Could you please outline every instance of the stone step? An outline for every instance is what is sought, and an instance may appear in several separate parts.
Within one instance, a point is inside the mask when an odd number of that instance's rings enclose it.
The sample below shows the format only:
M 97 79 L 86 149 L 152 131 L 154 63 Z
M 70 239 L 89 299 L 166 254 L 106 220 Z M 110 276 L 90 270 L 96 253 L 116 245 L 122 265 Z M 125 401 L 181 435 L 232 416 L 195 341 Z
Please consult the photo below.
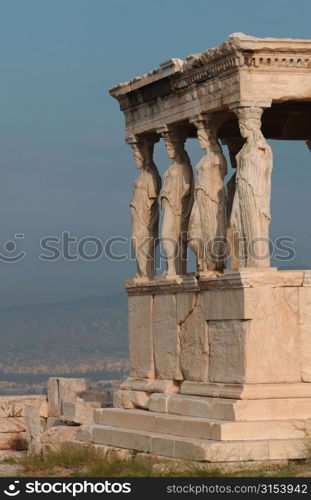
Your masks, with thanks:
M 231 421 L 285 420 L 307 419 L 311 419 L 311 398 L 264 399 L 252 400 L 239 400 L 207 397 L 191 396 L 176 394 L 152 394 L 149 401 L 148 406 L 149 411 L 187 416 L 199 417 Z
M 311 420 L 264 421 L 235 422 L 193 417 L 188 417 L 176 415 L 159 413 L 136 409 L 128 410 L 118 408 L 94 409 L 94 420 L 95 424 L 100 424 L 166 434 L 185 437 L 191 437 L 201 439 L 211 439 L 217 441 L 231 441 L 262 439 L 275 439 L 304 438 L 311 431 Z
M 62 413 L 60 417 L 60 421 L 81 424 L 94 423 L 93 415 L 94 413 L 94 409 L 105 408 L 111 404 L 111 395 L 110 391 L 85 391 L 80 393 L 76 396 L 75 401 L 62 400 Z
M 59 421 L 66 422 L 70 422 L 78 424 L 83 424 L 94 423 L 94 417 L 93 419 L 94 410 L 102 407 L 101 403 L 97 403 L 73 402 L 65 401 L 62 405 L 62 414 Z
M 76 441 L 89 442 L 97 444 L 140 451 L 156 455 L 200 461 L 221 462 L 243 461 L 304 458 L 308 455 L 304 439 L 270 440 L 234 441 L 218 441 L 174 436 L 163 433 L 155 433 L 148 431 L 104 425 L 92 424 L 94 425 L 82 425 L 77 430 Z

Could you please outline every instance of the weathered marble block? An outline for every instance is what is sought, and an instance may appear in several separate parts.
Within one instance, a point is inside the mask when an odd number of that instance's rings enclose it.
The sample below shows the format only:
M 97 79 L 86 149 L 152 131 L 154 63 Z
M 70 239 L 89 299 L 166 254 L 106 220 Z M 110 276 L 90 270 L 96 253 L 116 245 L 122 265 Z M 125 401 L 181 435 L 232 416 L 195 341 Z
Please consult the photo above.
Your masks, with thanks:
M 134 408 L 147 408 L 150 396 L 151 394 L 143 391 L 139 391 L 123 390 L 122 389 L 115 392 L 113 399 L 113 403 L 115 407 L 131 409 Z
M 169 280 L 158 279 L 144 283 L 140 281 L 135 284 L 131 281 L 129 292 L 131 376 L 142 381 L 143 386 L 136 382 L 137 390 L 144 390 L 151 393 L 156 391 L 146 389 L 146 384 L 143 380 L 169 380 L 177 382 L 187 381 L 226 384 L 281 384 L 311 382 L 311 289 L 302 271 L 282 271 L 267 268 L 261 269 L 228 270 L 224 274 L 194 277 L 181 277 Z
M 298 312 L 298 289 L 294 287 L 283 287 L 273 288 L 264 287 L 256 289 L 245 289 L 245 297 L 244 302 L 247 303 L 249 292 L 256 292 L 256 307 L 247 315 L 249 319 L 236 319 L 237 313 L 234 318 L 223 319 L 223 316 L 219 310 L 219 320 L 209 321 L 210 361 L 210 382 L 250 383 L 280 383 L 297 382 L 301 381 L 299 317 Z M 240 294 L 240 290 L 236 290 L 241 302 L 238 313 L 243 317 L 243 298 Z M 221 293 L 217 297 L 221 304 Z M 236 291 L 230 290 L 233 297 Z
M 153 299 L 152 295 L 142 295 L 138 296 L 129 297 L 128 308 L 129 338 L 129 350 L 130 370 L 131 376 L 145 378 L 154 378 L 155 372 L 153 346 L 152 317 Z
M 208 324 L 205 320 L 202 302 L 202 297 L 200 293 L 195 293 L 194 297 L 192 297 L 193 303 L 191 307 L 185 308 L 185 313 L 178 324 L 180 343 L 180 367 L 184 380 L 203 381 L 208 380 L 209 362 L 209 353 Z M 182 300 L 184 296 L 189 294 L 182 293 L 177 295 L 177 304 Z
M 90 386 L 90 382 L 86 379 L 73 378 L 51 377 L 48 382 L 48 397 L 49 413 L 49 417 L 59 417 L 62 413 L 62 401 L 74 401 L 79 393 L 89 390 Z
M 22 396 L 0 396 L 0 418 L 7 417 L 24 417 L 25 411 L 26 406 L 31 405 L 39 407 L 44 406 L 46 402 L 46 396 L 40 395 L 24 395 Z
M 154 351 L 156 374 L 157 378 L 162 379 L 183 380 L 180 364 L 180 338 L 177 326 L 177 317 L 176 294 L 163 294 L 161 295 L 155 295 L 154 301 L 153 318 Z

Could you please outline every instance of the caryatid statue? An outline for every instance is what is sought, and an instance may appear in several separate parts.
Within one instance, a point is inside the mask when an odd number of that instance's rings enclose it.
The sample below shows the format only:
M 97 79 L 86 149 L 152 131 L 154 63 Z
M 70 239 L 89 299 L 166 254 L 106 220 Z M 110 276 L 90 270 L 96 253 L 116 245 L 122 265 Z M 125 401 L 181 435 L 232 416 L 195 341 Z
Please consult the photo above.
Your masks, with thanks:
M 271 217 L 270 213 L 272 158 L 272 151 L 261 131 L 261 118 L 263 109 L 259 107 L 242 107 L 235 110 L 239 120 L 239 126 L 242 137 L 246 139 L 245 144 L 236 156 L 237 163 L 236 186 L 230 221 L 230 228 L 234 236 L 244 240 L 245 257 L 239 261 L 239 267 L 266 267 L 270 265 L 269 244 L 269 228 Z
M 219 128 L 223 122 L 223 117 L 212 116 L 194 122 L 197 128 L 198 134 L 198 138 L 200 145 L 206 152 L 196 167 L 197 178 L 195 187 L 194 202 L 191 214 L 189 226 L 189 239 L 188 244 L 195 254 L 197 263 L 197 269 L 199 272 L 220 271 L 225 267 L 226 251 L 226 194 L 224 184 L 224 178 L 227 172 L 227 164 L 220 144 L 217 138 L 217 133 Z
M 181 275 L 186 273 L 187 248 L 187 244 L 189 220 L 193 202 L 193 173 L 189 157 L 184 148 L 185 138 L 177 132 L 173 131 L 166 131 L 161 133 L 166 143 L 167 155 L 173 161 L 164 174 L 163 181 L 163 188 L 161 194 L 161 206 L 163 215 L 162 226 L 162 244 L 166 256 L 167 264 L 166 275 Z
M 136 167 L 142 171 L 134 183 L 132 200 L 130 204 L 132 221 L 132 244 L 136 253 L 137 270 L 136 277 L 143 278 L 153 279 L 155 274 L 155 249 L 158 239 L 159 207 L 158 199 L 161 188 L 161 178 L 157 168 L 153 160 L 153 152 L 155 140 L 145 136 L 141 137 L 134 136 L 129 138 L 127 141 L 133 149 Z
M 236 157 L 238 153 L 241 149 L 245 142 L 245 139 L 241 138 L 226 138 L 223 142 L 223 144 L 226 144 L 228 148 L 229 156 L 232 169 L 234 169 L 233 173 L 228 181 L 226 185 L 226 214 L 227 224 L 229 227 L 231 215 L 233 202 L 234 197 L 236 188 L 236 176 L 237 162 Z
M 228 149 L 231 166 L 234 171 L 226 185 L 226 209 L 227 231 L 227 241 L 230 240 L 230 246 L 228 246 L 231 256 L 231 265 L 233 268 L 241 266 L 241 262 L 246 254 L 244 239 L 240 240 L 237 237 L 237 233 L 234 237 L 234 231 L 230 225 L 233 204 L 236 188 L 237 164 L 237 154 L 241 149 L 245 142 L 245 139 L 241 137 L 235 138 L 226 138 L 223 142 L 227 145 Z

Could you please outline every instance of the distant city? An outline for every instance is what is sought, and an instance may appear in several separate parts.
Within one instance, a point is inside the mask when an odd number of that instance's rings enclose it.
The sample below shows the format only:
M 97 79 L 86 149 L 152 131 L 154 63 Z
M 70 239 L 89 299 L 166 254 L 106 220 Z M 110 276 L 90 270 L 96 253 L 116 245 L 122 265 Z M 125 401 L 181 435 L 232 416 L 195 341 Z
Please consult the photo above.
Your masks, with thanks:
M 59 375 L 90 378 L 94 385 L 108 387 L 119 384 L 122 379 L 126 377 L 128 368 L 127 299 L 125 291 L 103 297 L 88 297 L 83 299 L 52 304 L 16 306 L 1 308 L 0 327 L 0 394 L 11 394 L 44 393 L 46 389 L 46 383 L 49 377 Z

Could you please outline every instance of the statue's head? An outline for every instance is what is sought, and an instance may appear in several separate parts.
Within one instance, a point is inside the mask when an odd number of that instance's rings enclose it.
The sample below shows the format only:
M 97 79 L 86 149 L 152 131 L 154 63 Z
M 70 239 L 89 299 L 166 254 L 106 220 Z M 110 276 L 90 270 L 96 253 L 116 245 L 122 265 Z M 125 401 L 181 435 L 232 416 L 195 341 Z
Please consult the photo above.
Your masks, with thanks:
M 196 126 L 197 130 L 197 134 L 199 142 L 201 149 L 207 149 L 211 145 L 216 144 L 217 142 L 218 131 L 225 119 L 223 114 L 207 115 L 199 115 L 197 120 L 194 122 Z
M 140 169 L 144 168 L 152 160 L 154 144 L 149 138 L 143 137 L 139 138 L 135 137 L 135 139 L 128 140 L 128 142 L 131 146 L 133 150 L 135 163 L 137 168 Z
M 246 107 L 242 108 L 238 108 L 236 111 L 239 121 L 239 125 L 241 136 L 246 139 L 250 138 L 256 134 L 261 134 L 261 117 L 263 112 L 262 108 L 256 107 Z
M 185 150 L 184 149 L 185 138 L 183 137 L 178 133 L 173 132 L 163 133 L 166 146 L 167 154 L 170 159 L 173 160 L 184 154 Z
M 261 122 L 257 123 L 253 120 L 248 118 L 249 117 L 244 117 L 240 119 L 239 123 L 239 127 L 241 135 L 244 139 L 247 139 L 254 136 L 256 133 L 260 132 L 261 124 Z
M 138 143 L 132 143 L 131 146 L 133 150 L 134 158 L 136 166 L 138 169 L 142 169 L 144 165 L 144 155 L 142 150 L 139 146 Z

